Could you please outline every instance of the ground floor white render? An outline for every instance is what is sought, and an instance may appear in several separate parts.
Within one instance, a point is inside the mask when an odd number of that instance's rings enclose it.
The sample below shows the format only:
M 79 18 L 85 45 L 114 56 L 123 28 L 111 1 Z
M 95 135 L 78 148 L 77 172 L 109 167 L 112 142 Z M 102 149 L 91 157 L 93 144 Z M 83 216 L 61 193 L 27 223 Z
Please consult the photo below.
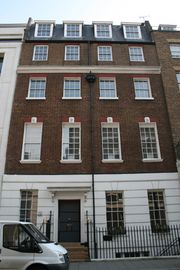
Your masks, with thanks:
M 92 175 L 4 175 L 2 189 L 0 211 L 0 219 L 9 220 L 18 220 L 25 215 L 31 215 L 30 212 L 33 211 L 32 215 L 36 220 L 37 226 L 40 227 L 43 222 L 49 218 L 50 210 L 52 214 L 51 239 L 57 241 L 66 241 L 66 232 L 69 237 L 67 241 L 74 239 L 83 243 L 87 241 L 86 227 L 87 213 L 89 222 L 93 222 L 93 204 Z M 167 225 L 180 224 L 180 181 L 177 173 L 157 173 L 151 174 L 145 173 L 143 174 L 102 174 L 94 175 L 95 218 L 97 227 L 107 227 L 107 220 L 112 217 L 114 224 L 119 221 L 116 219 L 121 219 L 125 226 L 142 225 L 150 225 L 150 219 L 149 196 L 157 192 L 164 197 L 162 199 L 164 203 L 159 202 L 159 206 L 163 205 Z M 119 209 L 116 214 L 112 213 L 107 200 L 109 194 L 115 194 L 122 195 L 120 199 L 121 203 L 117 203 Z M 34 201 L 27 197 L 22 197 L 27 195 L 26 191 L 30 191 L 34 192 Z M 161 209 L 157 209 L 154 213 L 156 219 L 156 212 L 160 213 Z

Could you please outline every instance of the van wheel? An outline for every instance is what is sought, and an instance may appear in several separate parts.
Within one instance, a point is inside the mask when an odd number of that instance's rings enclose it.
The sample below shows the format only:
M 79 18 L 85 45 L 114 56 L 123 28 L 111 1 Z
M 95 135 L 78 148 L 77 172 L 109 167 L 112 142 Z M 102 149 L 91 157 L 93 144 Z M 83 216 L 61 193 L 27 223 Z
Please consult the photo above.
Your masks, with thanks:
M 33 266 L 32 266 L 26 270 L 47 270 L 47 268 L 41 265 L 35 265 Z

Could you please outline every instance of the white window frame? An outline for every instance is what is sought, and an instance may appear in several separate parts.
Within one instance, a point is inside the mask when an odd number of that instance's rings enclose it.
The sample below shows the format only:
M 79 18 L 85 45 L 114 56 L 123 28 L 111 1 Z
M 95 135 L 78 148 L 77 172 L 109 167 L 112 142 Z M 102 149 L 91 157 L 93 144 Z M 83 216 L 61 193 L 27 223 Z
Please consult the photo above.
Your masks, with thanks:
M 112 52 L 112 46 L 99 46 L 97 47 L 98 61 L 113 61 Z M 104 54 L 104 56 L 110 55 L 110 57 L 108 60 L 106 57 L 102 59 L 101 60 L 100 56 L 103 55 L 100 51 L 102 49 L 107 49 L 105 50 L 109 49 L 109 54 Z
M 82 99 L 81 94 L 81 78 L 79 77 L 64 77 L 63 93 L 63 98 L 61 99 Z M 75 97 L 77 96 L 66 96 L 65 93 L 65 89 L 66 91 L 65 87 L 66 81 L 78 81 L 79 83 L 79 96 Z
M 177 82 L 179 91 L 180 91 L 180 72 L 177 72 L 176 75 Z
M 53 28 L 54 24 L 51 22 L 47 22 L 43 21 L 45 22 L 37 22 L 35 26 L 35 37 L 41 38 L 48 37 L 52 37 L 53 32 Z M 45 35 L 41 36 L 41 34 L 39 37 L 38 32 L 39 25 L 50 25 L 50 31 L 49 35 Z
M 124 225 L 125 221 L 124 208 L 124 196 L 123 191 L 106 191 L 105 195 L 106 203 L 106 219 L 107 229 L 110 235 L 111 234 L 116 234 L 114 235 L 125 233 L 125 229 Z M 118 225 L 114 227 L 114 224 L 116 224 Z M 109 200 L 107 199 L 109 196 Z
M 164 190 L 161 189 L 157 190 L 152 190 L 148 189 L 147 192 L 148 201 L 149 211 L 150 221 L 152 232 L 156 233 L 161 232 L 166 232 L 168 231 L 167 216 L 166 206 L 165 201 L 165 197 Z M 159 218 L 157 218 L 156 213 L 157 211 L 159 214 Z M 162 196 L 163 200 L 159 198 Z M 153 195 L 155 192 L 156 194 L 156 196 Z M 162 216 L 166 217 L 164 218 L 162 218 Z M 153 215 L 153 220 L 152 218 Z M 153 193 L 151 194 L 149 193 Z M 153 196 L 149 196 L 151 195 Z M 149 198 L 151 197 L 151 199 Z M 163 215 L 162 214 L 163 212 Z
M 116 82 L 116 78 L 114 77 L 100 77 L 99 80 L 99 99 L 107 99 L 116 100 L 118 99 L 117 94 Z M 109 81 L 113 81 L 114 83 L 114 97 L 108 96 L 101 96 L 101 90 L 104 90 L 102 89 L 101 88 L 101 82 L 103 81 L 108 83 Z M 108 92 L 108 89 L 107 90 Z
M 65 61 L 79 61 L 80 59 L 80 45 L 66 45 L 65 48 Z M 67 56 L 68 48 L 73 48 L 73 47 L 78 49 L 77 52 L 78 52 L 77 57 L 77 59 L 67 59 Z
M 31 60 L 36 61 L 47 61 L 48 59 L 48 45 L 36 45 L 34 46 L 33 55 L 33 59 Z M 36 51 L 38 48 L 39 47 L 44 47 L 45 48 L 46 46 L 47 50 L 47 53 L 46 54 L 42 54 L 46 56 L 45 59 L 38 59 L 34 58 L 36 57 Z
M 26 189 L 28 190 L 20 190 L 20 221 L 27 222 L 31 222 L 36 223 L 37 221 L 37 212 L 38 194 L 38 190 Z M 22 214 L 24 211 L 24 215 Z M 24 195 L 26 196 L 23 196 Z
M 134 85 L 135 99 L 138 100 L 154 100 L 153 96 L 152 98 L 152 92 L 151 90 L 150 79 L 146 77 L 141 78 L 143 77 L 134 77 L 133 80 Z M 136 96 L 136 92 L 137 90 L 135 86 L 135 82 L 137 82 L 137 81 L 141 82 L 141 81 L 143 82 L 144 80 L 147 84 L 148 86 L 148 90 L 147 88 L 149 96 L 147 97 L 141 96 L 137 97 L 139 96 Z
M 131 39 L 135 40 L 136 39 L 142 39 L 142 37 L 140 25 L 136 24 L 123 24 L 123 26 L 124 38 L 127 39 L 131 40 Z M 129 37 L 128 36 L 127 31 L 127 27 L 137 27 L 138 37 L 131 37 L 133 36 Z
M 120 128 L 119 123 L 112 123 L 102 122 L 101 125 L 101 133 L 102 149 L 102 162 L 105 163 L 121 163 L 123 162 L 122 157 L 121 149 L 121 145 Z M 119 153 L 118 151 L 119 158 L 117 158 L 117 159 L 113 157 L 116 154 L 114 153 L 112 154 L 112 158 L 109 158 L 110 157 L 109 153 L 107 153 L 108 157 L 108 158 L 104 158 L 104 146 L 103 148 L 104 141 L 103 132 L 103 128 L 117 128 L 118 130 L 118 147 Z M 108 144 L 109 144 L 108 140 L 107 143 Z M 114 146 L 113 149 L 114 151 Z
M 78 122 L 74 123 L 69 123 L 66 122 L 62 123 L 62 135 L 61 152 L 61 158 L 60 162 L 63 163 L 80 163 L 82 162 L 81 157 L 81 123 Z M 78 128 L 79 130 L 79 159 L 72 158 L 66 159 L 64 159 L 64 149 L 63 145 L 65 144 L 69 144 L 71 143 L 69 142 L 65 142 L 68 138 L 67 134 L 65 137 L 64 133 L 65 135 L 64 130 L 64 128 L 68 128 L 66 129 L 73 128 Z M 75 144 L 75 141 L 72 143 L 71 144 Z M 74 155 L 76 154 L 72 154 L 72 156 Z M 68 148 L 69 150 L 69 147 Z
M 94 29 L 95 37 L 98 38 L 108 39 L 112 38 L 112 24 L 110 23 L 105 22 L 103 23 L 94 23 Z M 108 36 L 100 35 L 99 35 L 98 31 L 98 27 L 104 26 L 104 25 L 108 26 L 108 31 L 109 35 Z
M 176 58 L 179 59 L 180 57 L 180 43 L 178 44 L 170 44 L 170 49 L 172 58 Z M 175 49 L 176 47 L 177 49 L 178 50 Z
M 158 134 L 157 127 L 156 123 L 152 122 L 151 123 L 147 123 L 141 122 L 143 123 L 139 123 L 139 127 L 140 141 L 141 145 L 142 159 L 143 162 L 162 162 L 160 148 Z M 149 158 L 148 156 L 148 152 L 146 152 L 147 157 L 144 157 L 143 152 L 143 143 L 146 144 L 146 148 L 148 143 L 151 144 L 150 148 L 151 147 L 152 148 L 152 141 L 148 142 L 147 141 L 143 142 L 143 139 L 141 133 L 141 128 L 153 128 L 154 130 L 155 140 L 156 148 L 155 148 L 157 153 L 157 157 L 153 157 L 152 155 L 153 155 L 152 151 L 150 152 L 149 153 Z
M 129 46 L 129 57 L 130 61 L 135 62 L 143 62 L 145 61 L 144 57 L 143 48 L 141 47 Z M 138 54 L 133 53 L 134 48 L 135 49 L 137 49 L 141 52 Z
M 82 23 L 74 22 L 70 22 L 68 23 L 64 23 L 64 37 L 69 38 L 78 38 L 82 37 Z M 79 35 L 78 36 L 76 35 L 68 35 L 67 29 L 69 25 L 78 25 L 79 29 Z
M 39 123 L 32 123 L 26 122 L 24 125 L 24 132 L 23 139 L 22 150 L 20 163 L 41 163 L 41 149 L 42 139 L 42 135 L 43 123 L 37 122 Z M 32 127 L 32 128 L 34 127 L 39 128 L 40 135 L 38 139 L 40 141 L 36 142 L 32 142 L 32 144 L 39 144 L 39 149 L 38 147 L 39 154 L 39 158 L 33 159 L 28 159 L 24 158 L 25 154 L 25 144 L 27 143 L 26 139 L 27 141 L 27 131 L 28 127 Z
M 29 80 L 28 92 L 28 96 L 25 98 L 28 100 L 44 100 L 46 99 L 45 95 L 46 89 L 46 77 L 31 77 Z M 35 97 L 31 97 L 30 95 L 31 91 L 31 84 L 33 80 L 36 81 L 41 80 L 45 82 L 44 96 L 42 97 L 37 97 L 39 96 Z

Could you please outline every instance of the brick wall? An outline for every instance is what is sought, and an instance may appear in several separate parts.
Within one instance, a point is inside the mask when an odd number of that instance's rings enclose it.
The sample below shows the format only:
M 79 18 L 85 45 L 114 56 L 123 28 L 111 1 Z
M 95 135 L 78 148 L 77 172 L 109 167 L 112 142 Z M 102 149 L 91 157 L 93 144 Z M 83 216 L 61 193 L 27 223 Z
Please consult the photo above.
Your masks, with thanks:
M 165 96 L 166 98 L 167 105 L 171 127 L 174 144 L 175 147 L 176 145 L 180 139 L 180 91 L 179 91 L 177 82 L 176 77 L 176 71 L 180 73 L 180 59 L 173 59 L 171 56 L 170 48 L 170 44 L 180 44 L 180 31 L 166 32 L 154 31 L 153 34 L 154 39 L 156 43 L 157 52 L 162 71 L 162 78 Z
M 83 173 L 91 173 L 91 155 L 92 151 L 91 138 L 91 132 L 90 97 L 90 90 L 84 74 L 81 75 L 82 91 L 82 100 L 62 100 L 63 90 L 63 78 L 68 74 L 47 74 L 46 100 L 26 100 L 30 74 L 19 74 L 18 76 L 14 101 L 12 115 L 8 145 L 6 168 L 6 173 L 11 174 L 40 174 Z M 117 92 L 118 100 L 99 100 L 99 94 L 98 79 L 100 75 L 97 74 L 96 82 L 92 85 L 93 107 L 93 142 L 95 173 L 125 173 L 148 172 L 167 172 L 176 171 L 174 151 L 172 141 L 161 79 L 161 75 L 149 75 L 154 100 L 147 101 L 143 100 L 135 100 L 134 96 L 133 79 L 134 75 L 130 74 L 115 74 L 117 86 Z M 67 121 L 69 116 L 73 116 L 81 122 L 81 147 L 82 163 L 78 164 L 64 164 L 60 163 L 61 155 L 61 134 L 62 122 Z M 24 124 L 27 120 L 34 116 L 40 118 L 43 122 L 42 150 L 41 151 L 41 164 L 20 164 L 22 147 Z M 101 122 L 105 120 L 108 116 L 113 117 L 114 121 L 120 122 L 122 154 L 123 163 L 102 163 L 101 134 Z M 142 158 L 138 123 L 143 122 L 146 115 L 153 121 L 157 123 L 161 154 L 163 162 L 142 163 Z

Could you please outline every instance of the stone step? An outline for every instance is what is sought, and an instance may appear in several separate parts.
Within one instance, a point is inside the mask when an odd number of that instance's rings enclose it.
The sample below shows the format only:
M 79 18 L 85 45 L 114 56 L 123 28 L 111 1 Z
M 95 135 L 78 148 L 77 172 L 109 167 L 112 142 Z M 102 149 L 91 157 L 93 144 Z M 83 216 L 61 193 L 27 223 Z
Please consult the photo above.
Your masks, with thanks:
M 62 246 L 65 247 L 69 254 L 70 262 L 76 262 L 81 261 L 81 262 L 85 261 L 89 261 L 89 259 L 88 248 L 80 243 L 76 243 L 72 242 L 74 243 L 64 242 L 66 243 L 61 243 Z

